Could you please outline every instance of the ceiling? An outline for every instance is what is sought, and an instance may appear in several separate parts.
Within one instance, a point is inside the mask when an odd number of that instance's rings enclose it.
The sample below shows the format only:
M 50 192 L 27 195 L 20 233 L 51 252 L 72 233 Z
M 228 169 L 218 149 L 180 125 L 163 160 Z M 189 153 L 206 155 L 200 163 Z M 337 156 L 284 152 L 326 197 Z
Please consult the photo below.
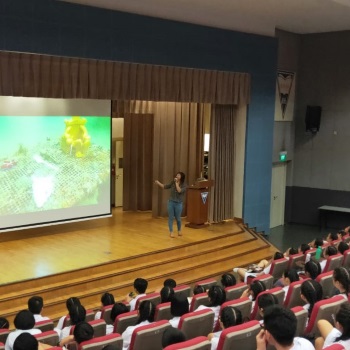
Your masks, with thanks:
M 128 12 L 162 18 L 245 32 L 271 36 L 275 36 L 275 28 L 301 34 L 350 30 L 350 0 L 60 0 L 73 3 Z

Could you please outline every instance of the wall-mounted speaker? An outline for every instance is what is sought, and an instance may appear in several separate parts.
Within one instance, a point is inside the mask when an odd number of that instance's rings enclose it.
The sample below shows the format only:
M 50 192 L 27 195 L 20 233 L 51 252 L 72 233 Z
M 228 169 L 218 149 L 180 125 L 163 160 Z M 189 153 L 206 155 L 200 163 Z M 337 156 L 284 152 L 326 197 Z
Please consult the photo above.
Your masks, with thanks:
M 305 120 L 306 132 L 312 132 L 310 133 L 315 134 L 319 131 L 321 119 L 322 106 L 307 106 Z

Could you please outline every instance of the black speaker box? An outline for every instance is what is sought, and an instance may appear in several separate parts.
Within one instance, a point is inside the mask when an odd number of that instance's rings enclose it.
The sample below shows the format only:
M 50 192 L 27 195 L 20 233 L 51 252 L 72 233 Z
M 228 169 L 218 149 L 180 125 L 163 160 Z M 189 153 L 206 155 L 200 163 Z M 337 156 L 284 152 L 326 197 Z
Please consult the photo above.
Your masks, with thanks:
M 321 117 L 322 107 L 320 106 L 307 106 L 305 119 L 306 131 L 306 132 L 310 132 L 314 134 L 318 132 L 320 127 Z

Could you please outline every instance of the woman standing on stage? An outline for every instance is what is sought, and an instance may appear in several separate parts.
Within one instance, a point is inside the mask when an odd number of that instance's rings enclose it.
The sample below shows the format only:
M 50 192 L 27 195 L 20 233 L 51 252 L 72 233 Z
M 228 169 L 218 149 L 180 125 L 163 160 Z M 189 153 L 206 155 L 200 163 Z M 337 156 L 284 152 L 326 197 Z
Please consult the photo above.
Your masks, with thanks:
M 172 238 L 174 238 L 173 229 L 173 221 L 175 216 L 177 224 L 178 236 L 182 236 L 181 229 L 181 216 L 183 205 L 183 200 L 185 193 L 186 189 L 186 185 L 184 184 L 185 176 L 184 172 L 178 172 L 175 177 L 174 180 L 167 184 L 162 184 L 156 179 L 154 183 L 163 189 L 170 189 L 170 196 L 168 202 L 168 221 L 170 236 Z

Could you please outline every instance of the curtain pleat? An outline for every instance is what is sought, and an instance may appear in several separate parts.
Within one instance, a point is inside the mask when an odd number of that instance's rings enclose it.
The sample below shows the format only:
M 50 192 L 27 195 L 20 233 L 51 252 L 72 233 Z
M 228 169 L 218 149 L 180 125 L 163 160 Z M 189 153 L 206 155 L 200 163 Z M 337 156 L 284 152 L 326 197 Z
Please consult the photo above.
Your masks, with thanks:
M 240 73 L 184 68 L 98 60 L 61 57 L 33 54 L 8 52 L 0 51 L 0 95 L 9 96 L 22 96 L 56 98 L 83 98 L 121 100 L 140 100 L 186 102 L 222 104 L 248 104 L 250 97 L 250 75 L 246 73 Z
M 234 218 L 234 149 L 235 143 L 234 137 L 235 107 L 232 105 L 216 105 L 212 107 L 210 134 L 209 170 L 209 178 L 215 181 L 214 187 L 211 190 L 209 206 L 209 218 L 210 222 L 221 222 L 221 221 Z

